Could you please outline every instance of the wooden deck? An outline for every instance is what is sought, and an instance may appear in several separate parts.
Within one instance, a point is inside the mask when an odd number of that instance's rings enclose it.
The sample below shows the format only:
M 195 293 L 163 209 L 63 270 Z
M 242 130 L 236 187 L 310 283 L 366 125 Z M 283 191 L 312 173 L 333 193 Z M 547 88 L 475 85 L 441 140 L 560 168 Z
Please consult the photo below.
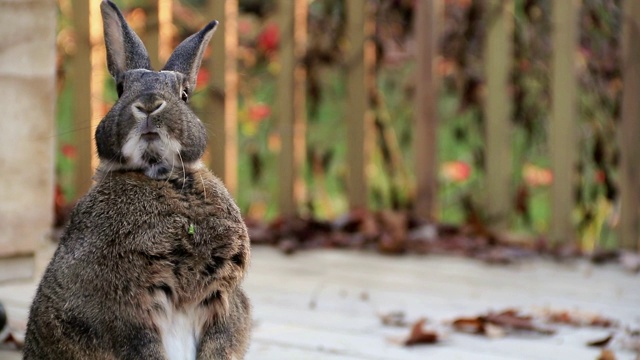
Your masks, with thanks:
M 254 247 L 252 265 L 245 287 L 253 302 L 255 329 L 248 359 L 487 359 L 596 359 L 601 350 L 585 346 L 585 342 L 607 336 L 609 329 L 559 327 L 554 336 L 510 336 L 498 339 L 448 332 L 445 340 L 438 344 L 407 348 L 397 343 L 410 332 L 408 328 L 395 328 L 382 325 L 379 315 L 392 311 L 404 311 L 409 321 L 425 316 L 431 325 L 446 331 L 441 322 L 465 315 L 473 316 L 492 309 L 515 308 L 530 312 L 546 308 L 589 311 L 612 317 L 637 328 L 640 323 L 640 275 L 629 274 L 614 266 L 596 267 L 584 262 L 561 264 L 539 260 L 508 266 L 489 266 L 473 260 L 438 256 L 419 257 L 415 256 L 391 257 L 356 252 L 315 250 L 286 256 L 271 248 Z M 8 309 L 12 325 L 24 326 L 30 299 L 35 288 L 35 283 L 0 284 L 0 299 Z M 638 359 L 638 355 L 614 343 L 612 345 L 617 359 Z M 0 352 L 0 359 L 19 359 L 19 353 Z

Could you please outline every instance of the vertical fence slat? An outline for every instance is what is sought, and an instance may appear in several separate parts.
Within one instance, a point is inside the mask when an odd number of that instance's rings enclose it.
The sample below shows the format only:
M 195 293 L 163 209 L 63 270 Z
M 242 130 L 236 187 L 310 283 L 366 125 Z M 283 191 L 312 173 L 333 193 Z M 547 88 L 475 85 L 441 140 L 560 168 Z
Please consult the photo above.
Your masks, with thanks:
M 438 53 L 439 22 L 443 5 L 442 0 L 416 1 L 416 13 L 414 17 L 414 30 L 416 41 L 416 76 L 414 104 L 414 123 L 415 129 L 414 148 L 416 183 L 415 214 L 421 218 L 433 220 L 436 215 L 438 154 L 437 149 L 438 109 L 438 78 L 436 70 L 436 64 Z
M 575 175 L 577 159 L 578 140 L 577 136 L 578 130 L 576 94 L 576 52 L 579 3 L 574 0 L 554 1 L 552 11 L 552 42 L 553 46 L 552 59 L 551 89 L 552 99 L 548 139 L 551 158 L 551 166 L 554 176 L 554 180 L 551 189 L 551 207 L 550 240 L 555 243 L 571 241 L 575 240 L 575 231 L 572 219 L 572 214 L 575 202 L 574 197 Z
M 282 216 L 291 216 L 297 212 L 297 206 L 303 198 L 304 186 L 302 179 L 302 169 L 305 156 L 305 133 L 306 117 L 305 113 L 306 73 L 302 62 L 306 50 L 305 46 L 306 42 L 308 1 L 304 0 L 279 0 L 279 16 L 280 44 L 279 52 L 280 70 L 277 81 L 278 89 L 277 110 L 279 125 L 280 149 L 278 163 L 279 178 L 278 191 L 278 201 L 279 211 Z
M 173 0 L 158 0 L 148 2 L 145 30 L 145 45 L 148 51 L 152 67 L 157 70 L 161 68 L 170 55 L 172 50 L 172 45 L 171 40 L 173 35 L 172 26 L 173 17 L 172 14 L 172 4 Z
M 209 140 L 209 153 L 210 165 L 213 171 L 225 184 L 232 195 L 237 195 L 237 160 L 238 156 L 237 127 L 237 101 L 238 81 L 236 60 L 238 43 L 237 30 L 238 0 L 221 1 L 217 0 L 208 0 L 208 19 L 214 19 L 221 21 L 211 41 L 211 57 L 208 61 L 208 68 L 210 73 L 209 88 L 209 100 L 206 105 L 205 112 L 205 120 L 209 125 L 212 133 Z
M 622 247 L 629 249 L 640 250 L 640 212 L 638 200 L 640 199 L 640 142 L 637 138 L 640 133 L 640 123 L 639 119 L 640 109 L 640 47 L 638 40 L 640 36 L 640 2 L 635 0 L 625 0 L 623 9 L 622 72 L 624 87 L 622 102 L 622 116 L 619 133 L 621 148 L 621 165 L 620 170 L 621 216 L 620 229 L 619 233 Z
M 100 9 L 100 2 L 92 1 L 90 4 L 90 28 L 91 50 L 91 80 L 90 84 L 91 88 L 91 118 L 90 122 L 91 128 L 89 141 L 91 145 L 91 174 L 97 166 L 99 162 L 97 152 L 97 148 L 94 143 L 94 133 L 99 123 L 105 114 L 104 101 L 104 84 L 106 71 L 106 50 L 103 37 L 103 24 Z
M 76 196 L 86 193 L 91 184 L 92 167 L 91 160 L 92 147 L 91 108 L 91 59 L 90 18 L 90 3 L 82 0 L 74 0 L 72 4 L 76 49 L 72 62 L 73 75 L 70 80 L 73 91 L 73 105 L 74 143 L 78 154 L 75 171 L 75 184 Z
M 375 61 L 375 49 L 371 38 L 375 29 L 369 5 L 367 0 L 353 0 L 346 2 L 347 22 L 347 34 L 349 42 L 349 53 L 347 57 L 348 70 L 347 79 L 348 105 L 347 110 L 347 151 L 348 173 L 347 185 L 349 204 L 351 208 L 357 208 L 366 207 L 368 202 L 368 188 L 367 169 L 369 162 L 373 121 L 373 114 L 371 110 L 370 90 L 373 85 L 373 76 Z
M 487 36 L 484 49 L 486 86 L 485 122 L 486 188 L 485 206 L 490 224 L 496 229 L 504 229 L 508 223 L 508 218 L 511 208 L 512 145 L 511 110 L 511 100 L 508 87 L 510 76 L 512 56 L 513 0 L 490 0 L 488 9 Z

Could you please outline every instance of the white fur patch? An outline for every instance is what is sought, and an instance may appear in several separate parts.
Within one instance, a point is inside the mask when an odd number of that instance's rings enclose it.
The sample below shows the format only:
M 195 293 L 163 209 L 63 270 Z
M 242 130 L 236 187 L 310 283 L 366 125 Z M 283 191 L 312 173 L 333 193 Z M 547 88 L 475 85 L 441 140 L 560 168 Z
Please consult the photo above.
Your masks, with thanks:
M 145 174 L 152 178 L 158 178 L 162 177 L 159 171 L 161 169 L 167 168 L 181 171 L 184 165 L 179 154 L 182 145 L 179 142 L 168 135 L 166 130 L 162 128 L 158 129 L 159 140 L 149 142 L 141 137 L 141 133 L 138 128 L 134 128 L 128 136 L 122 150 L 122 155 L 128 160 L 124 168 L 131 169 L 144 169 Z M 162 160 L 159 163 L 150 165 L 143 158 L 146 151 L 154 154 Z
M 158 327 L 162 339 L 162 343 L 166 353 L 168 360 L 195 360 L 198 346 L 206 317 L 204 310 L 196 304 L 190 306 L 182 309 L 175 309 L 172 303 L 163 292 L 157 292 L 155 297 L 158 302 L 162 306 L 164 311 L 157 314 L 153 320 Z

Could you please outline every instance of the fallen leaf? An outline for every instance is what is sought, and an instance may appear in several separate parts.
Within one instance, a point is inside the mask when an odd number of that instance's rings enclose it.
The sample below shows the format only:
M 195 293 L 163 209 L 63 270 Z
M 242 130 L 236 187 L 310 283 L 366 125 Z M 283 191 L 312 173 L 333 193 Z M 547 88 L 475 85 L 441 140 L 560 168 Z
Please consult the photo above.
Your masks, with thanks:
M 451 323 L 455 330 L 462 332 L 469 333 L 480 334 L 484 334 L 485 330 L 485 322 L 478 317 L 474 318 L 458 318 Z
M 6 337 L 1 343 L 2 347 L 8 349 L 14 349 L 19 350 L 23 348 L 24 346 L 24 339 L 23 337 L 15 336 L 17 335 L 10 331 Z
M 587 346 L 596 347 L 603 347 L 607 345 L 612 339 L 613 338 L 613 334 L 610 334 L 604 338 L 591 341 L 590 340 L 587 344 Z
M 509 309 L 498 313 L 490 313 L 484 316 L 485 321 L 492 324 L 500 326 L 507 329 L 531 331 L 543 334 L 553 334 L 555 330 L 541 327 L 535 324 L 531 316 L 520 315 L 516 310 Z
M 408 338 L 404 342 L 404 346 L 409 346 L 423 344 L 433 344 L 439 342 L 439 337 L 437 333 L 433 331 L 428 331 L 424 330 L 425 319 L 419 319 L 412 327 L 411 332 Z
M 547 310 L 545 314 L 546 321 L 552 323 L 562 324 L 581 327 L 587 326 L 609 328 L 615 325 L 617 321 L 596 314 L 577 311 L 557 310 Z
M 495 313 L 491 312 L 474 318 L 458 318 L 451 323 L 455 330 L 462 332 L 484 335 L 490 337 L 501 337 L 511 330 L 526 331 L 531 331 L 543 334 L 550 334 L 554 333 L 554 329 L 545 328 L 538 325 L 534 322 L 532 317 L 519 314 L 516 310 L 510 309 Z
M 608 349 L 603 349 L 597 359 L 598 360 L 614 360 L 616 359 L 615 355 L 612 350 Z

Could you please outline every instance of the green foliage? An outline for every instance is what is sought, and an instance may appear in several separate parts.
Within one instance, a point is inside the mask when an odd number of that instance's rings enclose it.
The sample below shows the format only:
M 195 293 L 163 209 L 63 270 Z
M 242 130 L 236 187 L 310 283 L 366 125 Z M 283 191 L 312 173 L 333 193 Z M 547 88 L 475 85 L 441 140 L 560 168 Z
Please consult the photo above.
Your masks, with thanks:
M 615 142 L 616 120 L 619 116 L 621 86 L 618 41 L 621 32 L 619 0 L 585 0 L 581 9 L 579 86 L 580 142 L 579 186 L 576 195 L 576 223 L 587 248 L 616 244 L 611 230 L 616 216 L 616 167 L 619 150 Z M 482 40 L 486 23 L 482 2 L 448 2 L 439 63 L 443 80 L 438 102 L 440 123 L 437 148 L 441 165 L 439 217 L 442 222 L 463 223 L 474 211 L 483 212 L 479 207 L 484 178 L 482 96 Z M 346 128 L 348 104 L 345 100 L 344 15 L 340 0 L 313 0 L 310 5 L 308 56 L 306 62 L 309 78 L 308 93 L 306 166 L 304 170 L 307 198 L 299 209 L 301 213 L 326 218 L 336 217 L 346 211 Z M 508 219 L 516 231 L 541 235 L 547 230 L 550 213 L 546 180 L 549 164 L 546 135 L 549 112 L 550 40 L 550 2 L 517 0 L 515 4 L 514 58 L 512 76 L 514 169 L 512 187 L 515 211 Z M 238 124 L 239 138 L 239 180 L 238 203 L 243 211 L 251 216 L 270 218 L 277 216 L 275 196 L 279 179 L 276 156 L 277 150 L 276 75 L 279 70 L 279 62 L 265 33 L 273 29 L 273 6 L 261 6 L 257 1 L 241 1 L 240 61 L 240 79 Z M 412 2 L 379 1 L 378 15 L 378 54 L 381 60 L 377 69 L 376 146 L 372 155 L 370 205 L 374 208 L 409 208 L 415 190 L 413 168 L 413 117 L 414 65 L 410 56 L 400 61 L 390 61 L 388 45 L 392 43 L 407 51 L 411 38 Z M 58 149 L 72 142 L 74 127 L 71 121 L 71 90 L 61 76 L 58 103 Z M 73 199 L 73 159 L 59 150 L 57 156 L 58 179 L 68 199 Z M 104 101 L 107 105 L 115 100 L 112 81 L 106 81 Z M 192 97 L 192 104 L 202 117 L 203 94 L 201 90 Z M 186 11 L 196 12 L 202 1 L 184 1 Z M 68 70 L 68 54 L 62 49 L 61 74 Z M 60 34 L 68 30 L 69 20 L 61 13 Z M 122 1 L 127 6 L 145 5 L 143 0 Z M 531 183 L 531 174 L 542 178 L 542 183 Z M 209 133 L 210 141 L 216 141 L 216 134 Z M 450 175 L 449 170 L 464 172 Z

